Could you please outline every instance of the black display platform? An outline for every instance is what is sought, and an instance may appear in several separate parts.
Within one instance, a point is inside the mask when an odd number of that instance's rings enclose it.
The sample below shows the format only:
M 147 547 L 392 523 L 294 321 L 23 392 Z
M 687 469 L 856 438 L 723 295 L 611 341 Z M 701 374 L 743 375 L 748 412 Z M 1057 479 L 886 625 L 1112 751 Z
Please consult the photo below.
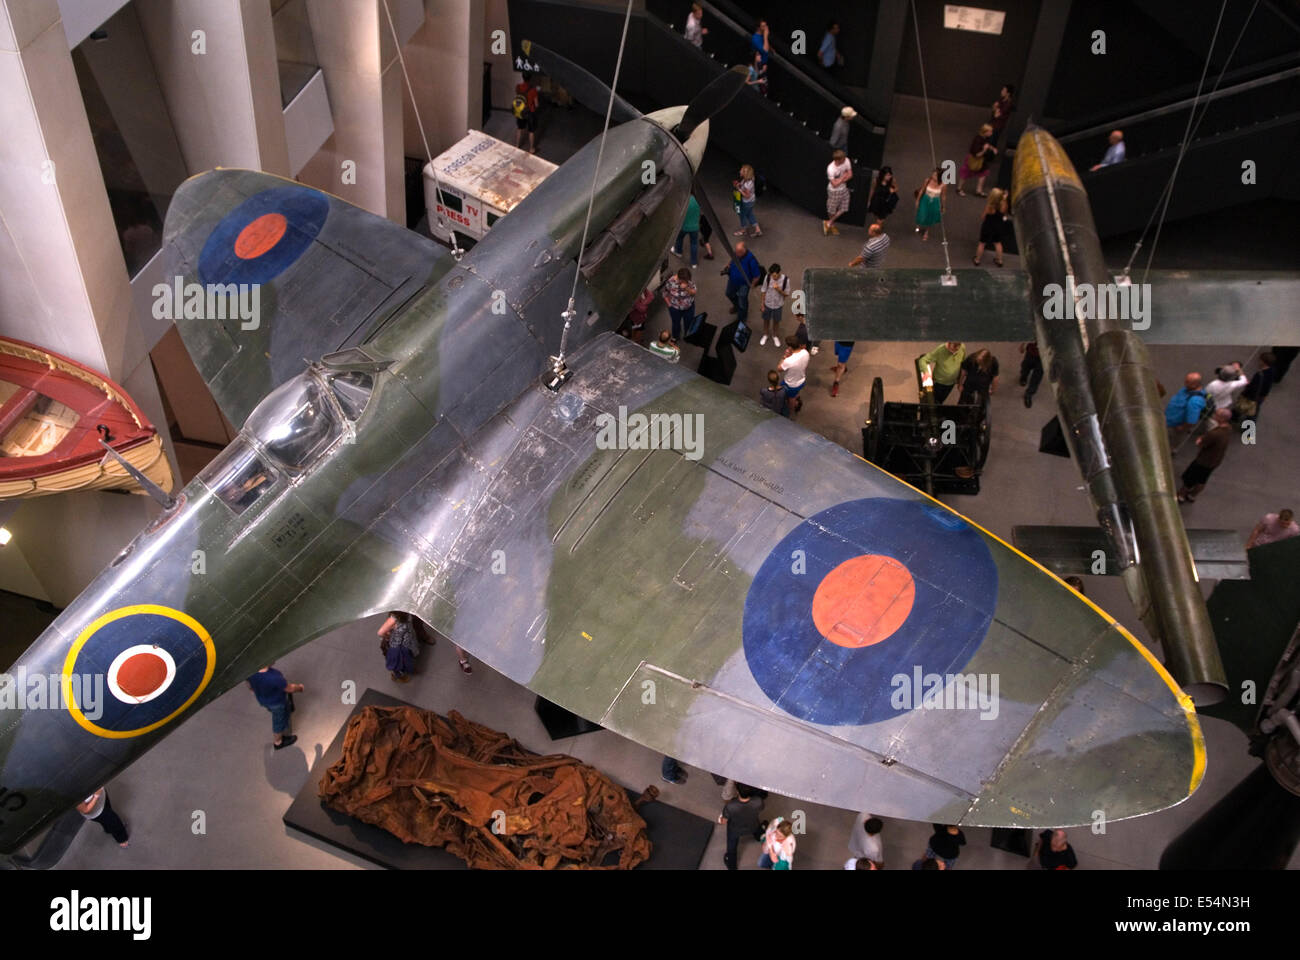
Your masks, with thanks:
M 585 719 L 539 696 L 535 700 L 534 709 L 552 741 L 560 740 L 587 733 L 595 732 L 603 729 L 600 725 Z
M 390 869 L 416 869 L 455 870 L 468 869 L 463 861 L 441 849 L 406 843 L 386 831 L 325 807 L 318 798 L 318 784 L 325 770 L 340 759 L 348 720 L 365 706 L 416 706 L 368 688 L 322 756 L 312 768 L 306 782 L 282 818 L 287 826 L 361 858 Z M 697 870 L 714 828 L 714 822 L 658 801 L 643 804 L 638 812 L 645 819 L 653 850 L 650 858 L 635 869 Z M 640 793 L 629 790 L 629 795 L 634 798 Z

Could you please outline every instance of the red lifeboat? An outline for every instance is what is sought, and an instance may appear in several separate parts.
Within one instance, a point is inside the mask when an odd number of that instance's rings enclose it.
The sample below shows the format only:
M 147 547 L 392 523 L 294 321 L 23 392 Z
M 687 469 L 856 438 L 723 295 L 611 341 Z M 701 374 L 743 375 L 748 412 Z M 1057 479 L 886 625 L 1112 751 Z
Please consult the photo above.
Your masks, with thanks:
M 0 499 L 30 497 L 81 489 L 121 489 L 144 493 L 137 483 L 100 445 L 101 438 L 164 491 L 171 491 L 174 479 L 158 431 L 121 387 L 97 372 L 63 356 L 20 341 L 0 337 Z

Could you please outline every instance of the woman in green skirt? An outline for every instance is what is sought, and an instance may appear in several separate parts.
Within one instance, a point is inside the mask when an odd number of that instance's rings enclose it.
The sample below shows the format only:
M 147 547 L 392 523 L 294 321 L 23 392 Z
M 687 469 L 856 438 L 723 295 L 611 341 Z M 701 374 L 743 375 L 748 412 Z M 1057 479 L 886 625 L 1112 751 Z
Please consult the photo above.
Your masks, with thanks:
M 917 205 L 915 221 L 916 225 L 914 232 L 920 232 L 922 241 L 928 240 L 929 227 L 939 223 L 946 208 L 946 185 L 942 182 L 940 168 L 935 168 L 922 186 L 915 191 L 914 196 Z

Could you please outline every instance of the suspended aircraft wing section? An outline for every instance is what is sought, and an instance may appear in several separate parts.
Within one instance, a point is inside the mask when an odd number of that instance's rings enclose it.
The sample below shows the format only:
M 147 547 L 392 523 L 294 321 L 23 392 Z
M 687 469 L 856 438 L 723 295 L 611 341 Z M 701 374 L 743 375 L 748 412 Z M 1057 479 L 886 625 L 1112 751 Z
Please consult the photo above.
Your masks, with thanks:
M 269 174 L 239 169 L 220 169 L 188 179 L 176 192 L 167 216 L 165 290 L 155 290 L 155 304 L 165 299 L 190 354 L 226 417 L 237 426 L 269 391 L 300 371 L 304 362 L 364 340 L 454 264 L 450 254 L 431 240 L 325 193 Z
M 809 268 L 804 274 L 809 332 L 813 339 L 942 342 L 948 340 L 987 342 L 1029 340 L 1035 337 L 1027 275 L 1017 271 L 955 270 L 956 286 L 941 285 L 942 269 Z M 1286 343 L 1295 339 L 1295 316 L 1300 310 L 1300 273 L 1253 271 L 1152 271 L 1138 301 L 1119 305 L 1131 312 L 1134 328 L 1147 344 L 1203 345 L 1253 343 L 1263 344 Z
M 393 605 L 406 607 L 498 670 L 565 708 L 685 762 L 809 800 L 912 819 L 991 825 L 1043 826 L 1088 823 L 1099 808 L 1112 819 L 1159 810 L 1189 796 L 1204 772 L 1204 747 L 1191 703 L 1134 637 L 1044 569 L 952 511 L 831 443 L 614 335 L 604 335 L 572 355 L 573 377 L 559 394 L 531 388 L 387 507 L 365 536 L 374 545 L 409 543 L 413 553 L 389 581 L 405 583 L 405 600 L 388 590 Z M 360 567 L 341 564 L 337 584 L 354 583 Z M 679 426 L 675 450 L 661 432 Z
M 1121 568 L 1103 532 L 1095 526 L 1016 525 L 1012 530 L 1012 543 L 1058 576 L 1083 575 L 1120 575 Z M 1199 578 L 1207 580 L 1249 579 L 1251 567 L 1239 531 L 1219 529 L 1188 529 L 1186 533 Z

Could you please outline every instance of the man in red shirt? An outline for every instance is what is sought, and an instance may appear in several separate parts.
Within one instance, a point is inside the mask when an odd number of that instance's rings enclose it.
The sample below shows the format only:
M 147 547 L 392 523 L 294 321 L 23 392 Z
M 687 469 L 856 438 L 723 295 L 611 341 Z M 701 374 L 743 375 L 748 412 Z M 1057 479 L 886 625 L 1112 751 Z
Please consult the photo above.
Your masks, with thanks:
M 522 75 L 522 82 L 517 85 L 511 107 L 517 122 L 516 147 L 521 147 L 524 132 L 528 131 L 529 141 L 528 153 L 535 153 L 535 143 L 537 124 L 537 116 L 540 100 L 540 92 L 538 87 L 533 81 L 533 74 L 526 70 Z

